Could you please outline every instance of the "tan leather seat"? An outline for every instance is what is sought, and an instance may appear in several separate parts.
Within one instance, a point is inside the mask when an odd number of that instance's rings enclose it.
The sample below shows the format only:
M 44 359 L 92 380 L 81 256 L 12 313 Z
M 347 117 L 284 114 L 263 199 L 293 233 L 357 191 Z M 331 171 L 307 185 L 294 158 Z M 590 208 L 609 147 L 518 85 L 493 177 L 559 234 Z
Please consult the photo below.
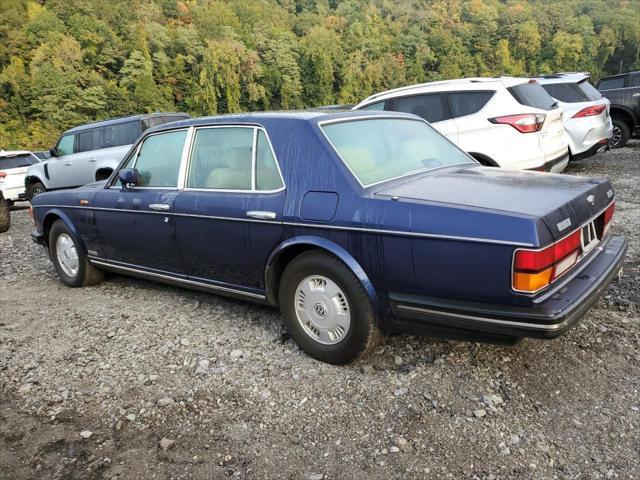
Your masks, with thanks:
M 207 179 L 206 184 L 206 188 L 218 189 L 251 190 L 251 172 L 252 168 L 251 161 L 251 152 L 250 148 L 233 148 L 225 151 L 219 163 L 220 166 L 212 170 Z

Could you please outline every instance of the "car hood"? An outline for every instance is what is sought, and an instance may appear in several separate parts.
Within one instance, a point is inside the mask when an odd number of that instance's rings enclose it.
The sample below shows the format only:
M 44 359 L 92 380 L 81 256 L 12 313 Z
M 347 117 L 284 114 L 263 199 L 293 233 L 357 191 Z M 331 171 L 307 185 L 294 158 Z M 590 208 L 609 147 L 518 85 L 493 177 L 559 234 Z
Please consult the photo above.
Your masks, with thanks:
M 510 171 L 498 168 L 477 166 L 467 166 L 446 168 L 390 186 L 382 187 L 374 192 L 375 196 L 395 197 L 399 200 L 420 203 L 447 205 L 458 208 L 488 211 L 503 214 L 510 217 L 528 218 L 545 225 L 554 241 L 559 239 L 605 209 L 614 197 L 613 187 L 607 179 L 582 177 L 523 171 Z M 539 241 L 543 244 L 549 240 L 542 232 L 538 232 Z

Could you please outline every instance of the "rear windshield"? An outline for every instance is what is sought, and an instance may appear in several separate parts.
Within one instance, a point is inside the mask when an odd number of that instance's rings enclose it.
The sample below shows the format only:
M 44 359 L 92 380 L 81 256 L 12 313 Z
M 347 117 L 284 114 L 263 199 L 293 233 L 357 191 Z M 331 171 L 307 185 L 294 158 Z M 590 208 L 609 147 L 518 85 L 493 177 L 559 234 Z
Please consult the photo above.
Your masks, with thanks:
M 321 126 L 322 130 L 340 156 L 360 182 L 365 187 L 388 180 L 445 166 L 475 163 L 472 159 L 445 138 L 432 127 L 423 121 L 403 118 L 373 118 L 371 119 L 352 120 Z
M 508 89 L 511 94 L 520 104 L 544 110 L 551 110 L 557 107 L 557 103 L 541 85 L 535 82 L 512 86 Z
M 30 154 L 19 154 L 14 156 L 10 156 L 0 157 L 0 170 L 16 168 L 27 167 L 34 164 L 38 163 L 38 159 Z
M 601 99 L 602 96 L 598 90 L 589 83 L 590 82 L 586 79 L 576 83 L 567 82 L 548 84 L 543 85 L 543 88 L 553 97 L 565 103 L 575 103 L 593 101 Z

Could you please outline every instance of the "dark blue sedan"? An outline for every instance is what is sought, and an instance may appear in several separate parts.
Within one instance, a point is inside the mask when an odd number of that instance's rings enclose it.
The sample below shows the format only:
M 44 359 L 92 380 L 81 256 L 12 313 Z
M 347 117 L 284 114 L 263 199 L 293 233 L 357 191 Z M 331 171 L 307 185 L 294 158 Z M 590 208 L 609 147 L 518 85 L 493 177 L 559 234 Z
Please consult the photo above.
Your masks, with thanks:
M 33 199 L 34 240 L 46 246 L 62 281 L 72 287 L 98 283 L 107 270 L 280 307 L 288 332 L 305 351 L 319 360 L 343 365 L 371 350 L 383 332 L 405 332 L 510 343 L 522 337 L 550 338 L 561 334 L 581 318 L 620 270 L 626 246 L 624 239 L 609 232 L 614 208 L 614 191 L 607 179 L 592 179 L 482 167 L 417 116 L 370 112 L 306 112 L 233 115 L 184 120 L 146 131 L 109 180 L 72 190 L 45 193 Z

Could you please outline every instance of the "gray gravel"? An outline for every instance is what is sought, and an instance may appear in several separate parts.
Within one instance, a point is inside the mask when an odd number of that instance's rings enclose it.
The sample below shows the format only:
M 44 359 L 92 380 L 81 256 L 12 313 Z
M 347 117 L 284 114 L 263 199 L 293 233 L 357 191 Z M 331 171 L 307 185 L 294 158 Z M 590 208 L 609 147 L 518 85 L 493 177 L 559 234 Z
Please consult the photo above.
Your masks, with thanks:
M 640 477 L 640 252 L 640 141 L 632 141 L 629 147 L 571 165 L 568 174 L 608 175 L 619 193 L 614 230 L 625 235 L 630 245 L 623 280 L 614 284 L 578 327 L 554 341 L 525 340 L 513 348 L 406 336 L 391 337 L 369 360 L 342 368 L 318 363 L 302 353 L 286 335 L 276 310 L 115 275 L 96 287 L 69 289 L 60 283 L 43 249 L 27 238 L 31 228 L 26 210 L 13 210 L 11 231 L 0 236 L 0 479 L 27 478 L 119 479 L 156 478 L 284 478 L 289 479 L 492 478 L 631 479 Z

